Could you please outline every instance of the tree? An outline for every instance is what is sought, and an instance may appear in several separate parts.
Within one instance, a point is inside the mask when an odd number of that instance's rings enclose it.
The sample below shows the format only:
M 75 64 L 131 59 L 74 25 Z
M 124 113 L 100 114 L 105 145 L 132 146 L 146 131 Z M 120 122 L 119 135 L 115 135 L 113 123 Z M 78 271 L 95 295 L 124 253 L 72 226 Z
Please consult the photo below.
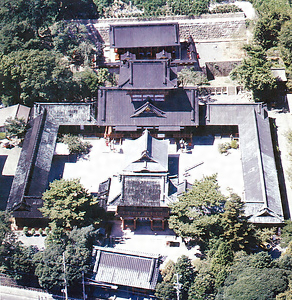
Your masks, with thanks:
M 219 235 L 218 230 L 220 230 L 220 216 L 223 211 L 223 208 L 227 198 L 221 193 L 217 180 L 217 175 L 215 175 L 204 177 L 200 180 L 195 181 L 191 190 L 184 194 L 179 199 L 179 201 L 171 205 L 171 215 L 169 219 L 169 227 L 175 231 L 179 235 L 184 238 L 191 238 L 203 242 L 208 242 L 211 238 Z
M 237 255 L 235 263 L 232 267 L 229 274 L 225 281 L 223 288 L 217 296 L 216 299 L 224 299 L 228 300 L 230 299 L 247 300 L 258 299 L 260 300 L 275 299 L 277 294 L 284 292 L 288 288 L 289 274 L 286 270 L 281 269 L 276 263 L 273 263 L 272 259 L 268 253 L 264 252 L 260 252 L 252 255 Z
M 24 119 L 22 118 L 16 118 L 14 119 L 10 117 L 4 122 L 5 129 L 7 136 L 11 137 L 15 136 L 19 138 L 23 138 L 26 132 L 26 124 Z
M 248 218 L 244 214 L 244 204 L 239 196 L 235 193 L 231 192 L 230 196 L 226 202 L 224 207 L 224 211 L 220 220 L 222 228 L 222 233 L 221 238 L 227 243 L 231 249 L 235 251 L 242 250 L 247 250 L 253 248 L 257 242 L 255 235 L 255 231 L 253 226 L 248 222 Z
M 277 11 L 270 11 L 270 12 L 264 15 L 260 18 L 256 24 L 256 26 L 254 32 L 255 40 L 266 50 L 272 47 L 273 47 L 277 46 L 279 33 L 280 33 L 281 27 L 286 21 L 290 19 L 286 12 L 283 14 Z
M 179 276 L 179 281 L 182 285 L 180 291 L 181 299 L 183 300 L 187 300 L 188 296 L 189 290 L 194 280 L 195 276 L 195 271 L 190 259 L 187 256 L 183 255 L 182 256 L 178 258 L 177 262 L 175 265 L 175 271 Z
M 155 295 L 158 299 L 165 300 L 171 300 L 175 298 L 176 292 L 174 288 L 175 279 L 174 278 L 175 269 L 175 265 L 173 261 L 168 261 L 168 262 L 165 267 L 161 272 L 162 277 L 162 281 L 157 284 L 155 291 Z
M 189 68 L 185 67 L 179 72 L 178 73 L 178 80 L 180 84 L 184 87 L 184 86 L 191 85 L 193 86 L 206 84 L 208 83 L 208 79 L 207 78 L 203 73 L 199 71 L 195 71 L 194 68 L 194 67 Z
M 49 50 L 21 50 L 2 56 L 0 60 L 0 96 L 2 101 L 6 106 L 19 103 L 31 106 L 35 101 L 44 102 L 59 102 L 65 99 L 71 100 L 80 97 L 77 84 L 73 79 L 73 74 L 70 70 L 66 61 L 59 54 L 53 55 Z
M 9 220 L 10 216 L 6 211 L 0 211 L 0 272 L 12 277 L 18 280 L 22 280 L 26 277 L 30 277 L 33 273 L 34 269 L 32 262 L 32 257 L 36 250 L 35 248 L 31 247 L 25 247 L 19 242 L 18 242 L 14 233 L 11 229 Z
M 246 50 L 247 56 L 242 62 L 242 64 L 236 67 L 230 74 L 231 78 L 238 81 L 248 90 L 252 91 L 254 99 L 257 101 L 266 101 L 270 99 L 270 94 L 276 86 L 276 79 L 272 76 L 271 69 L 271 63 L 267 59 L 264 49 L 258 45 L 254 45 L 250 44 L 245 46 L 244 49 Z
M 67 144 L 70 154 L 77 154 L 79 155 L 88 154 L 92 146 L 89 142 L 83 142 L 80 137 L 75 135 L 69 134 L 64 134 L 60 140 L 64 143 Z
M 75 227 L 71 232 L 65 233 L 57 228 L 54 228 L 46 241 L 46 248 L 42 251 L 38 252 L 34 257 L 34 260 L 36 267 L 35 273 L 38 278 L 40 285 L 44 288 L 51 291 L 60 291 L 60 289 L 64 284 L 64 273 L 63 254 L 65 258 L 66 274 L 66 278 L 68 285 L 71 289 L 75 289 L 81 285 L 82 272 L 86 273 L 90 270 L 91 262 L 91 250 L 93 241 L 96 237 L 97 233 L 93 226 L 89 226 L 78 229 Z
M 63 179 L 59 180 L 56 180 L 51 183 L 48 190 L 44 193 L 42 198 L 44 202 L 43 206 L 40 210 L 44 216 L 49 218 L 52 224 L 64 228 L 73 228 L 73 226 L 81 227 L 93 224 L 99 224 L 102 215 L 102 211 L 96 198 L 89 194 L 87 190 L 83 187 L 78 179 L 67 180 Z

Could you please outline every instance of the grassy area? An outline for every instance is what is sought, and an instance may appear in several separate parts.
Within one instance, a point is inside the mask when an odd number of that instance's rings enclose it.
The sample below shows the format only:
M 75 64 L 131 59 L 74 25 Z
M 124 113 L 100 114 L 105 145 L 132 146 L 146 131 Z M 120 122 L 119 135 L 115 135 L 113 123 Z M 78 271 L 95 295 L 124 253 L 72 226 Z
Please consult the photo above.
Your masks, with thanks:
M 6 133 L 4 132 L 0 132 L 0 140 L 7 138 L 6 137 Z

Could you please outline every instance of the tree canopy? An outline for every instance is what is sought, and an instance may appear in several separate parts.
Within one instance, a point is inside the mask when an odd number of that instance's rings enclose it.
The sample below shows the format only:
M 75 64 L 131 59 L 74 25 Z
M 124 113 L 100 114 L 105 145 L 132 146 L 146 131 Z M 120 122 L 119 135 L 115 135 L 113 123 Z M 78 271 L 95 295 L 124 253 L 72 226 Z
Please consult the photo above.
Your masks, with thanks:
M 40 286 L 50 291 L 54 291 L 58 292 L 64 284 L 64 269 L 63 260 L 65 257 L 66 273 L 66 279 L 69 287 L 73 288 L 80 285 L 82 274 L 82 272 L 86 273 L 89 271 L 91 262 L 91 250 L 93 239 L 96 235 L 96 232 L 93 226 L 89 226 L 78 229 L 75 227 L 71 232 L 65 233 L 58 228 L 54 228 L 46 240 L 46 247 L 43 251 L 39 251 L 34 257 L 34 262 L 36 266 L 35 273 L 38 278 Z
M 56 180 L 51 183 L 48 190 L 44 193 L 42 198 L 44 202 L 42 207 L 40 209 L 44 216 L 49 218 L 52 225 L 64 228 L 73 228 L 73 226 L 82 227 L 94 224 L 99 224 L 103 210 L 100 208 L 98 200 L 88 193 L 88 191 L 83 187 L 78 179 L 67 180 L 63 179 L 59 180 Z
M 180 197 L 178 202 L 174 203 L 171 207 L 171 215 L 169 219 L 169 227 L 173 229 L 178 235 L 187 240 L 190 239 L 201 243 L 208 247 L 212 247 L 215 241 L 219 239 L 228 244 L 231 249 L 236 251 L 241 249 L 246 250 L 253 247 L 257 241 L 255 236 L 255 232 L 252 225 L 248 223 L 248 219 L 244 215 L 243 208 L 243 204 L 239 196 L 231 192 L 229 198 L 222 194 L 217 179 L 217 174 L 205 177 L 200 180 L 196 180 L 191 189 Z
M 246 51 L 247 57 L 243 59 L 242 64 L 236 67 L 231 73 L 231 78 L 237 80 L 247 89 L 253 92 L 253 96 L 255 100 L 260 101 L 265 101 L 269 100 L 271 96 L 271 92 L 276 86 L 276 79 L 272 76 L 271 69 L 271 62 L 267 58 L 266 54 L 264 50 L 261 46 L 254 44 L 250 44 L 243 47 Z

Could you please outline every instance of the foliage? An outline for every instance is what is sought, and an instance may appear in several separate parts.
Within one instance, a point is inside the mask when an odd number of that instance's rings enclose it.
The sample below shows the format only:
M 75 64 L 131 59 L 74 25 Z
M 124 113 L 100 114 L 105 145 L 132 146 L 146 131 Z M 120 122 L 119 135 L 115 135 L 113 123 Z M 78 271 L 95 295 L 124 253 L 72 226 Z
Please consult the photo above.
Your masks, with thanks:
M 76 154 L 80 155 L 84 154 L 88 154 L 92 146 L 89 142 L 86 142 L 82 141 L 80 136 L 78 136 L 70 134 L 64 134 L 60 140 L 64 143 L 67 144 L 70 154 Z
M 195 1 L 187 0 L 172 0 L 169 4 L 172 9 L 172 13 L 175 15 L 190 15 L 188 16 L 196 15 L 200 15 L 206 13 L 208 13 L 209 9 L 209 5 L 210 1 L 208 0 L 193 0 Z
M 187 256 L 183 255 L 182 256 L 178 258 L 177 262 L 175 265 L 175 271 L 179 276 L 179 281 L 182 285 L 181 286 L 180 292 L 181 298 L 182 300 L 187 299 L 188 299 L 188 296 L 189 290 L 194 280 L 195 275 L 195 271 L 190 259 Z
M 23 138 L 26 132 L 26 124 L 24 119 L 22 118 L 15 118 L 9 117 L 5 122 L 4 124 L 7 136 L 9 137 L 13 137 L 15 136 L 19 138 Z
M 276 79 L 272 76 L 271 69 L 271 63 L 267 59 L 264 49 L 258 45 L 254 45 L 250 44 L 245 46 L 244 49 L 246 50 L 247 56 L 242 62 L 242 64 L 236 67 L 230 74 L 231 78 L 240 82 L 248 90 L 252 90 L 254 99 L 258 101 L 265 101 L 269 100 L 269 96 L 271 92 L 276 86 Z
M 185 86 L 193 86 L 206 84 L 208 83 L 208 79 L 207 78 L 203 73 L 199 71 L 195 71 L 194 67 L 189 68 L 185 67 L 179 72 L 178 73 L 178 81 L 180 85 Z
M 181 300 L 187 300 L 190 288 L 193 283 L 195 276 L 195 270 L 192 264 L 190 259 L 186 256 L 182 255 L 182 256 L 178 258 L 177 262 L 175 264 L 170 260 L 162 271 L 161 270 L 162 276 L 162 282 L 157 284 L 156 289 L 155 295 L 158 299 L 167 300 L 171 300 L 175 298 L 176 292 L 174 286 L 177 282 L 176 274 L 180 275 L 179 276 L 179 283 L 181 284 L 180 295 Z
M 281 246 L 283 247 L 287 247 L 290 241 L 292 241 L 292 221 L 290 220 L 285 220 L 285 225 L 282 229 L 281 236 Z
M 23 228 L 23 234 L 27 236 L 28 234 L 28 227 L 26 226 L 24 227 Z
M 214 8 L 211 10 L 210 11 L 211 14 L 224 13 L 229 13 L 242 12 L 242 9 L 237 6 L 233 4 L 222 4 L 224 5 L 219 5 Z
M 169 219 L 169 227 L 175 231 L 179 235 L 184 238 L 191 238 L 196 239 L 199 241 L 207 241 L 212 237 L 219 235 L 218 230 L 219 229 L 220 215 L 223 211 L 223 208 L 227 198 L 221 193 L 217 180 L 217 174 L 195 181 L 191 190 L 181 196 L 178 202 L 171 205 L 171 215 Z
M 233 149 L 238 149 L 239 148 L 239 144 L 238 144 L 237 140 L 232 140 L 230 143 L 230 147 Z
M 96 53 L 95 47 L 88 38 L 88 34 L 85 25 L 75 22 L 61 21 L 54 24 L 51 28 L 51 32 L 54 50 L 59 52 L 69 57 L 74 64 L 79 65 L 90 65 Z
M 102 210 L 99 206 L 99 201 L 91 195 L 88 192 L 80 183 L 81 182 L 77 179 L 68 180 L 62 179 L 60 180 L 56 180 L 51 183 L 48 190 L 44 193 L 42 198 L 44 201 L 43 207 L 40 209 L 44 216 L 49 218 L 52 224 L 64 228 L 73 228 L 73 226 L 81 227 L 93 224 L 98 224 L 102 215 Z
M 292 36 L 291 32 L 292 28 L 292 21 L 288 21 L 290 22 L 287 22 L 283 25 L 281 30 L 279 34 L 279 45 L 284 62 L 288 67 L 291 66 L 292 62 L 292 53 L 291 55 L 292 47 Z
M 257 228 L 256 231 L 256 235 L 261 243 L 271 243 L 273 235 L 275 235 L 276 231 L 276 228 L 274 227 L 268 228 Z
M 91 261 L 91 252 L 92 242 L 97 234 L 93 226 L 89 226 L 78 229 L 74 228 L 70 233 L 61 233 L 55 228 L 46 241 L 46 246 L 45 250 L 38 252 L 34 257 L 36 268 L 35 272 L 42 287 L 51 291 L 59 291 L 61 287 L 63 287 L 64 282 L 63 253 L 64 253 L 66 265 L 66 279 L 69 286 L 79 285 L 83 270 L 86 274 L 89 270 Z
M 58 54 L 53 55 L 49 50 L 22 50 L 21 51 L 13 52 L 7 55 L 2 56 L 0 63 L 0 96 L 3 104 L 10 105 L 19 103 L 31 106 L 35 101 L 44 102 L 58 102 L 64 99 L 72 100 L 80 97 L 78 93 L 78 87 L 75 81 L 73 81 L 73 74 L 70 70 L 66 61 Z
M 224 142 L 226 143 L 222 143 L 218 144 L 218 150 L 220 154 L 227 153 L 228 151 L 231 147 L 230 143 L 228 142 Z
M 29 248 L 24 247 L 21 243 L 17 242 L 16 237 L 12 231 L 10 227 L 9 214 L 5 211 L 0 211 L 0 272 L 8 275 L 18 280 L 23 279 L 26 275 L 30 276 L 33 271 L 33 266 L 31 262 L 32 255 L 35 253 L 35 249 L 31 247 Z
M 235 264 L 231 267 L 231 271 L 230 273 L 225 281 L 224 286 L 219 295 L 217 295 L 216 299 L 263 299 L 274 299 L 277 294 L 286 290 L 288 286 L 288 273 L 272 262 L 270 255 L 265 252 L 261 252 L 259 253 L 247 256 L 237 256 Z
M 240 197 L 236 193 L 231 192 L 229 197 L 225 204 L 223 213 L 220 220 L 221 222 L 222 231 L 221 238 L 228 244 L 231 249 L 235 251 L 242 250 L 247 250 L 254 247 L 256 245 L 257 241 L 254 228 L 248 221 L 248 217 L 244 216 L 244 202 L 242 202 Z
M 243 207 L 244 203 L 241 201 L 240 197 L 231 191 L 228 198 L 223 195 L 220 191 L 216 175 L 214 175 L 195 181 L 191 190 L 181 196 L 178 202 L 174 203 L 171 207 L 171 215 L 169 219 L 169 227 L 175 231 L 175 233 L 185 239 L 192 239 L 205 245 L 210 247 L 214 246 L 214 241 L 223 240 L 231 249 L 235 251 L 242 249 L 246 251 L 254 247 L 257 242 L 255 235 L 255 231 L 252 225 L 248 222 L 248 218 L 244 216 Z
M 255 40 L 266 50 L 271 48 L 275 46 L 277 46 L 278 41 L 278 37 L 282 26 L 290 17 L 285 13 L 283 14 L 277 11 L 271 11 L 260 18 L 256 24 L 254 32 Z

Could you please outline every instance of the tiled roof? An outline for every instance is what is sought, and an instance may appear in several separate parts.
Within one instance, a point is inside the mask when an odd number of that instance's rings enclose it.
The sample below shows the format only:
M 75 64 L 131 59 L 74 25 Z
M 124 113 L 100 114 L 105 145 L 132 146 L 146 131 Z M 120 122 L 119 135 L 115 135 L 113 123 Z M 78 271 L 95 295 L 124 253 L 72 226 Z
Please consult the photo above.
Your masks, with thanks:
M 159 271 L 159 257 L 156 255 L 152 255 L 127 251 L 121 251 L 114 249 L 98 247 L 94 247 L 95 257 L 95 262 L 93 272 L 94 276 L 93 278 L 96 282 L 120 286 L 134 287 L 149 290 L 154 290 L 157 283 Z
M 283 211 L 276 166 L 271 137 L 270 125 L 269 120 L 264 109 L 262 109 L 261 104 L 217 104 L 208 104 L 207 113 L 207 125 L 238 125 L 240 141 L 241 156 L 243 172 L 244 190 L 245 214 L 249 217 L 251 222 L 262 224 L 279 224 L 283 222 Z
M 126 172 L 168 172 L 168 140 L 160 140 L 153 138 L 150 134 L 148 130 L 145 130 L 141 137 L 132 142 L 132 145 L 128 160 L 131 159 L 131 163 L 123 170 Z
M 161 23 L 160 24 L 150 23 L 146 24 L 140 23 L 141 24 L 119 25 L 110 25 L 110 46 L 114 48 L 126 48 L 149 47 L 178 46 L 180 44 L 179 37 L 179 31 L 177 23 L 169 23 L 165 24 Z

